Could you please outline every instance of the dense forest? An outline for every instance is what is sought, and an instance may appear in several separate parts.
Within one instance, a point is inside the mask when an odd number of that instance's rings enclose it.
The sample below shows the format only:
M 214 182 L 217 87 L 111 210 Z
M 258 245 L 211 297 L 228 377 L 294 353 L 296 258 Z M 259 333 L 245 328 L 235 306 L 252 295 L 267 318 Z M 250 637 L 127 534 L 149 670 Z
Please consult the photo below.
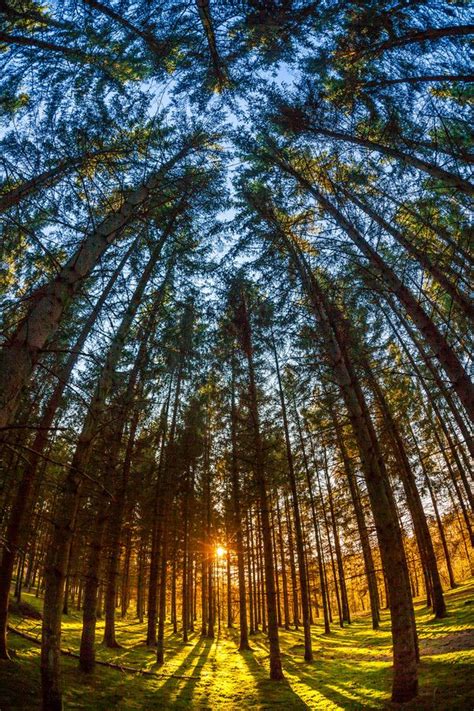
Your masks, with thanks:
M 1 220 L 0 481 L 0 709 L 223 708 L 379 708 L 407 702 L 407 708 L 469 709 L 474 701 L 468 670 L 474 569 L 473 498 L 472 268 L 472 71 L 469 53 L 474 27 L 466 0 L 1 0 L 0 5 Z M 443 671 L 423 639 L 445 633 L 452 671 Z M 258 703 L 246 693 L 244 669 L 261 681 Z M 225 700 L 225 683 L 241 686 L 239 698 Z M 201 674 L 209 689 L 194 698 Z

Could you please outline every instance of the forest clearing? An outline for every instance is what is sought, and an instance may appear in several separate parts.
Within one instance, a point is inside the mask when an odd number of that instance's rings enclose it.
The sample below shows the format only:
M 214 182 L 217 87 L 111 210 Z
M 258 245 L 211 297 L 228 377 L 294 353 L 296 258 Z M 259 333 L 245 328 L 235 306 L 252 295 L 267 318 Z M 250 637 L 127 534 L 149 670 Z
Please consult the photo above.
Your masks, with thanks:
M 464 0 L 4 0 L 0 10 L 0 710 L 223 708 L 473 710 L 474 453 L 473 140 L 472 12 Z

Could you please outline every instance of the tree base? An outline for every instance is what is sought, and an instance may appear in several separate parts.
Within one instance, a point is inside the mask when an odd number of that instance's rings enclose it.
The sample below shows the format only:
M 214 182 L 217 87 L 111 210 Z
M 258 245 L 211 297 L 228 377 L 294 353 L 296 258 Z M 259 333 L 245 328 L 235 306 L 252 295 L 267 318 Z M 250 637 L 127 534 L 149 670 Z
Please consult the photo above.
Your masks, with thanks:
M 407 702 L 411 700 L 417 696 L 418 690 L 418 683 L 416 680 L 412 685 L 403 687 L 392 691 L 391 701 L 395 703 L 402 703 Z

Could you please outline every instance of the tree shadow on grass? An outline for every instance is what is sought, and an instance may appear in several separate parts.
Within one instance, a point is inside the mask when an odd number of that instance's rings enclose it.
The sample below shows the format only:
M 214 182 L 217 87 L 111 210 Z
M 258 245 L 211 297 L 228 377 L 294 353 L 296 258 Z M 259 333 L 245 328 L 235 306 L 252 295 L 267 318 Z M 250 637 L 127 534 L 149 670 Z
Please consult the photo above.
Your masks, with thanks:
M 287 679 L 278 682 L 269 679 L 267 669 L 257 662 L 252 651 L 241 651 L 239 653 L 244 660 L 250 672 L 255 680 L 255 684 L 258 697 L 256 701 L 264 704 L 266 708 L 279 706 L 285 709 L 291 709 L 296 711 L 310 708 L 298 695 L 291 687 Z
M 171 676 L 160 686 L 156 686 L 154 692 L 147 692 L 147 704 L 143 708 L 171 708 L 175 706 L 185 708 L 191 708 L 191 700 L 196 684 L 199 683 L 199 675 L 212 647 L 213 640 L 201 638 L 192 647 L 179 667 L 169 673 L 174 676 Z M 189 679 L 175 678 L 179 676 L 190 677 Z M 158 675 L 161 670 L 157 668 Z M 171 697 L 175 697 L 174 701 Z
M 391 678 L 391 663 L 384 655 L 378 654 L 378 650 L 366 659 L 361 659 L 357 644 L 352 646 L 355 652 L 354 658 L 350 658 L 350 644 L 336 634 L 330 637 L 325 637 L 323 646 L 314 649 L 315 660 L 309 664 L 303 660 L 303 646 L 292 644 L 282 655 L 283 668 L 293 693 L 306 704 L 310 704 L 309 708 L 325 708 L 328 701 L 343 709 L 368 709 L 383 708 L 385 702 L 389 697 Z M 266 640 L 260 639 L 258 643 L 259 650 L 268 654 L 268 646 Z M 295 654 L 295 650 L 301 646 L 301 653 Z
M 198 679 L 189 679 L 180 687 L 179 692 L 175 700 L 180 703 L 187 702 L 191 703 L 194 691 L 197 684 L 200 680 L 202 670 L 211 650 L 214 640 L 204 638 L 200 640 L 199 647 L 199 656 L 192 670 L 192 677 L 198 677 Z
M 391 665 L 386 663 L 372 662 L 364 662 L 363 686 L 360 685 L 360 662 L 352 663 L 332 660 L 325 658 L 316 658 L 314 662 L 308 664 L 301 660 L 297 660 L 287 657 L 285 661 L 285 668 L 292 677 L 294 683 L 300 683 L 312 691 L 316 692 L 342 709 L 363 709 L 382 708 L 389 695 L 391 678 Z M 355 682 L 355 672 L 359 680 Z

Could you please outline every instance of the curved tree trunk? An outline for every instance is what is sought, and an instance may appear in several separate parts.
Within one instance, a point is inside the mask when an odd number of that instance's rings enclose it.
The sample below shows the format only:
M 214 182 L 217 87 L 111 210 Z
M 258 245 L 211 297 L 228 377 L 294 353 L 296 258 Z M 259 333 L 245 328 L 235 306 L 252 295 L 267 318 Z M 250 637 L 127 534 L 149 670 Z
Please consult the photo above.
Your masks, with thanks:
M 404 152 L 397 148 L 390 147 L 374 141 L 338 131 L 331 130 L 320 126 L 309 125 L 308 129 L 313 133 L 356 145 L 391 157 L 419 170 L 444 183 L 468 195 L 474 195 L 474 186 L 467 180 L 436 165 L 418 157 Z
M 394 227 L 382 217 L 369 205 L 340 185 L 338 188 L 342 194 L 350 200 L 361 210 L 398 242 L 423 267 L 454 301 L 469 319 L 474 323 L 474 305 L 470 298 L 463 292 L 458 289 L 438 266 L 434 264 L 426 252 L 416 246 L 416 238 L 408 232 L 404 233 Z
M 94 232 L 86 237 L 75 252 L 52 280 L 37 290 L 31 298 L 31 307 L 17 329 L 10 337 L 0 356 L 0 428 L 6 427 L 11 423 L 18 405 L 18 397 L 22 389 L 26 384 L 46 344 L 55 333 L 64 315 L 65 309 L 77 295 L 80 287 L 108 248 L 139 215 L 141 209 L 155 202 L 164 175 L 182 159 L 194 145 L 192 139 L 141 186 L 125 195 L 121 208 L 108 214 Z M 180 210 L 181 201 L 176 208 Z
M 474 423 L 474 386 L 458 357 L 444 336 L 413 295 L 389 266 L 345 216 L 314 186 L 303 176 L 290 165 L 276 156 L 275 161 L 283 170 L 293 176 L 316 200 L 327 214 L 331 216 L 339 227 L 346 232 L 349 237 L 365 256 L 380 275 L 386 285 L 396 296 L 420 331 L 449 378 L 453 387 Z

